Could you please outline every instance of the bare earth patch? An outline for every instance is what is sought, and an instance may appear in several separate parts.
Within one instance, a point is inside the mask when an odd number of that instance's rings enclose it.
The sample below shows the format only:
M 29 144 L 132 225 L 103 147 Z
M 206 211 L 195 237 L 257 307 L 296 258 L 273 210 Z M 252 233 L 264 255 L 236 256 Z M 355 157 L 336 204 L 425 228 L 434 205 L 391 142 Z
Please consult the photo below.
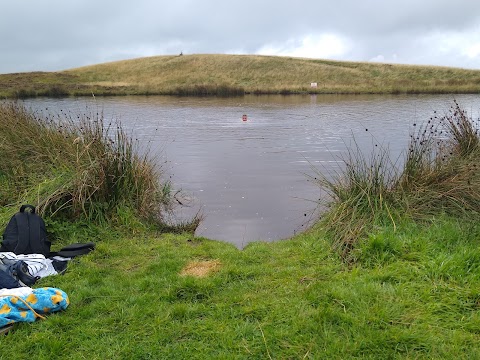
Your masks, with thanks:
M 218 271 L 221 266 L 221 262 L 217 260 L 210 260 L 206 261 L 193 261 L 187 264 L 182 270 L 180 274 L 182 276 L 186 276 L 188 275 L 198 277 L 204 277 L 209 275 L 210 273 Z

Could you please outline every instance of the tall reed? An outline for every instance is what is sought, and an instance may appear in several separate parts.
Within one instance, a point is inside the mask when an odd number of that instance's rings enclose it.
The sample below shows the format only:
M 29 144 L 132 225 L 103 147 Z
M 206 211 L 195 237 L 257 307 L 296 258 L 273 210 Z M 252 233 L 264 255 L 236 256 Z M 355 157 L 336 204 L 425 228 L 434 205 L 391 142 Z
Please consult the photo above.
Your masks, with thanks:
M 480 211 L 480 174 L 478 164 L 480 153 L 480 135 L 478 131 L 478 121 L 469 116 L 455 101 L 448 113 L 439 117 L 435 115 L 428 120 L 425 125 L 418 130 L 416 135 L 412 136 L 404 168 L 397 185 L 397 189 L 402 192 L 408 201 L 409 211 L 418 216 L 434 214 L 440 212 L 462 217 L 466 213 L 478 215 Z
M 0 105 L 0 174 L 9 190 L 3 193 L 3 203 L 31 202 L 37 205 L 40 212 L 48 215 L 61 214 L 74 219 L 83 216 L 91 220 L 108 219 L 119 206 L 129 206 L 140 217 L 162 223 L 164 212 L 169 210 L 172 203 L 169 181 L 161 182 L 161 174 L 147 151 L 140 154 L 138 144 L 134 143 L 119 124 L 106 123 L 101 113 L 74 117 L 62 112 L 56 116 L 40 116 L 28 111 L 22 105 L 7 102 Z

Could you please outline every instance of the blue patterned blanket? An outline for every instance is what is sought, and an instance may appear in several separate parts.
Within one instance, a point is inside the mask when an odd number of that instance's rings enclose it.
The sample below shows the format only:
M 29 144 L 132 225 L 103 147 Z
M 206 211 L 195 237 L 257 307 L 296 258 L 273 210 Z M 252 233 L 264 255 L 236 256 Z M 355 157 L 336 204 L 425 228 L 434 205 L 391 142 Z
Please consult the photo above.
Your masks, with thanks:
M 0 297 L 0 328 L 4 326 L 18 322 L 33 322 L 38 318 L 42 318 L 45 314 L 66 309 L 69 304 L 69 300 L 67 294 L 62 290 L 55 288 L 41 288 L 35 289 L 28 295 L 24 296 L 10 296 L 6 295 Z

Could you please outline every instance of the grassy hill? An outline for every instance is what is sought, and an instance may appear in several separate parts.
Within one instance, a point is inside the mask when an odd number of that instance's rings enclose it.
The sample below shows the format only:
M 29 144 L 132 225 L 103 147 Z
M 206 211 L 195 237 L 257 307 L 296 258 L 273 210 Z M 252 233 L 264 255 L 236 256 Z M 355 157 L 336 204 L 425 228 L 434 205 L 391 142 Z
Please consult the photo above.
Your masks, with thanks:
M 269 93 L 279 94 L 305 93 L 480 93 L 480 70 L 471 70 L 455 68 L 337 61 L 271 56 L 245 55 L 204 55 L 159 56 L 112 62 L 67 70 L 59 72 L 39 72 L 8 74 L 0 75 L 0 97 L 58 96 L 73 95 L 133 95 L 137 94 L 178 95 L 218 95 L 227 96 L 254 93 L 260 94 Z M 318 88 L 311 88 L 311 82 L 317 82 Z

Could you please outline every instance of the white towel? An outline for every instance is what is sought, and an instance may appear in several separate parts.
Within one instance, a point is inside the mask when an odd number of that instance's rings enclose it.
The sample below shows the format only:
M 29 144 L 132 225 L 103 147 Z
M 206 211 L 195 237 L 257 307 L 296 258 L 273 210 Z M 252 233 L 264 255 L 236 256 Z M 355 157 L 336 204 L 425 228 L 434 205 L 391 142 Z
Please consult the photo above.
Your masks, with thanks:
M 30 295 L 33 291 L 33 289 L 29 287 L 18 287 L 20 288 L 6 289 L 0 289 L 0 296 L 9 296 L 13 295 L 18 296 L 26 296 Z

